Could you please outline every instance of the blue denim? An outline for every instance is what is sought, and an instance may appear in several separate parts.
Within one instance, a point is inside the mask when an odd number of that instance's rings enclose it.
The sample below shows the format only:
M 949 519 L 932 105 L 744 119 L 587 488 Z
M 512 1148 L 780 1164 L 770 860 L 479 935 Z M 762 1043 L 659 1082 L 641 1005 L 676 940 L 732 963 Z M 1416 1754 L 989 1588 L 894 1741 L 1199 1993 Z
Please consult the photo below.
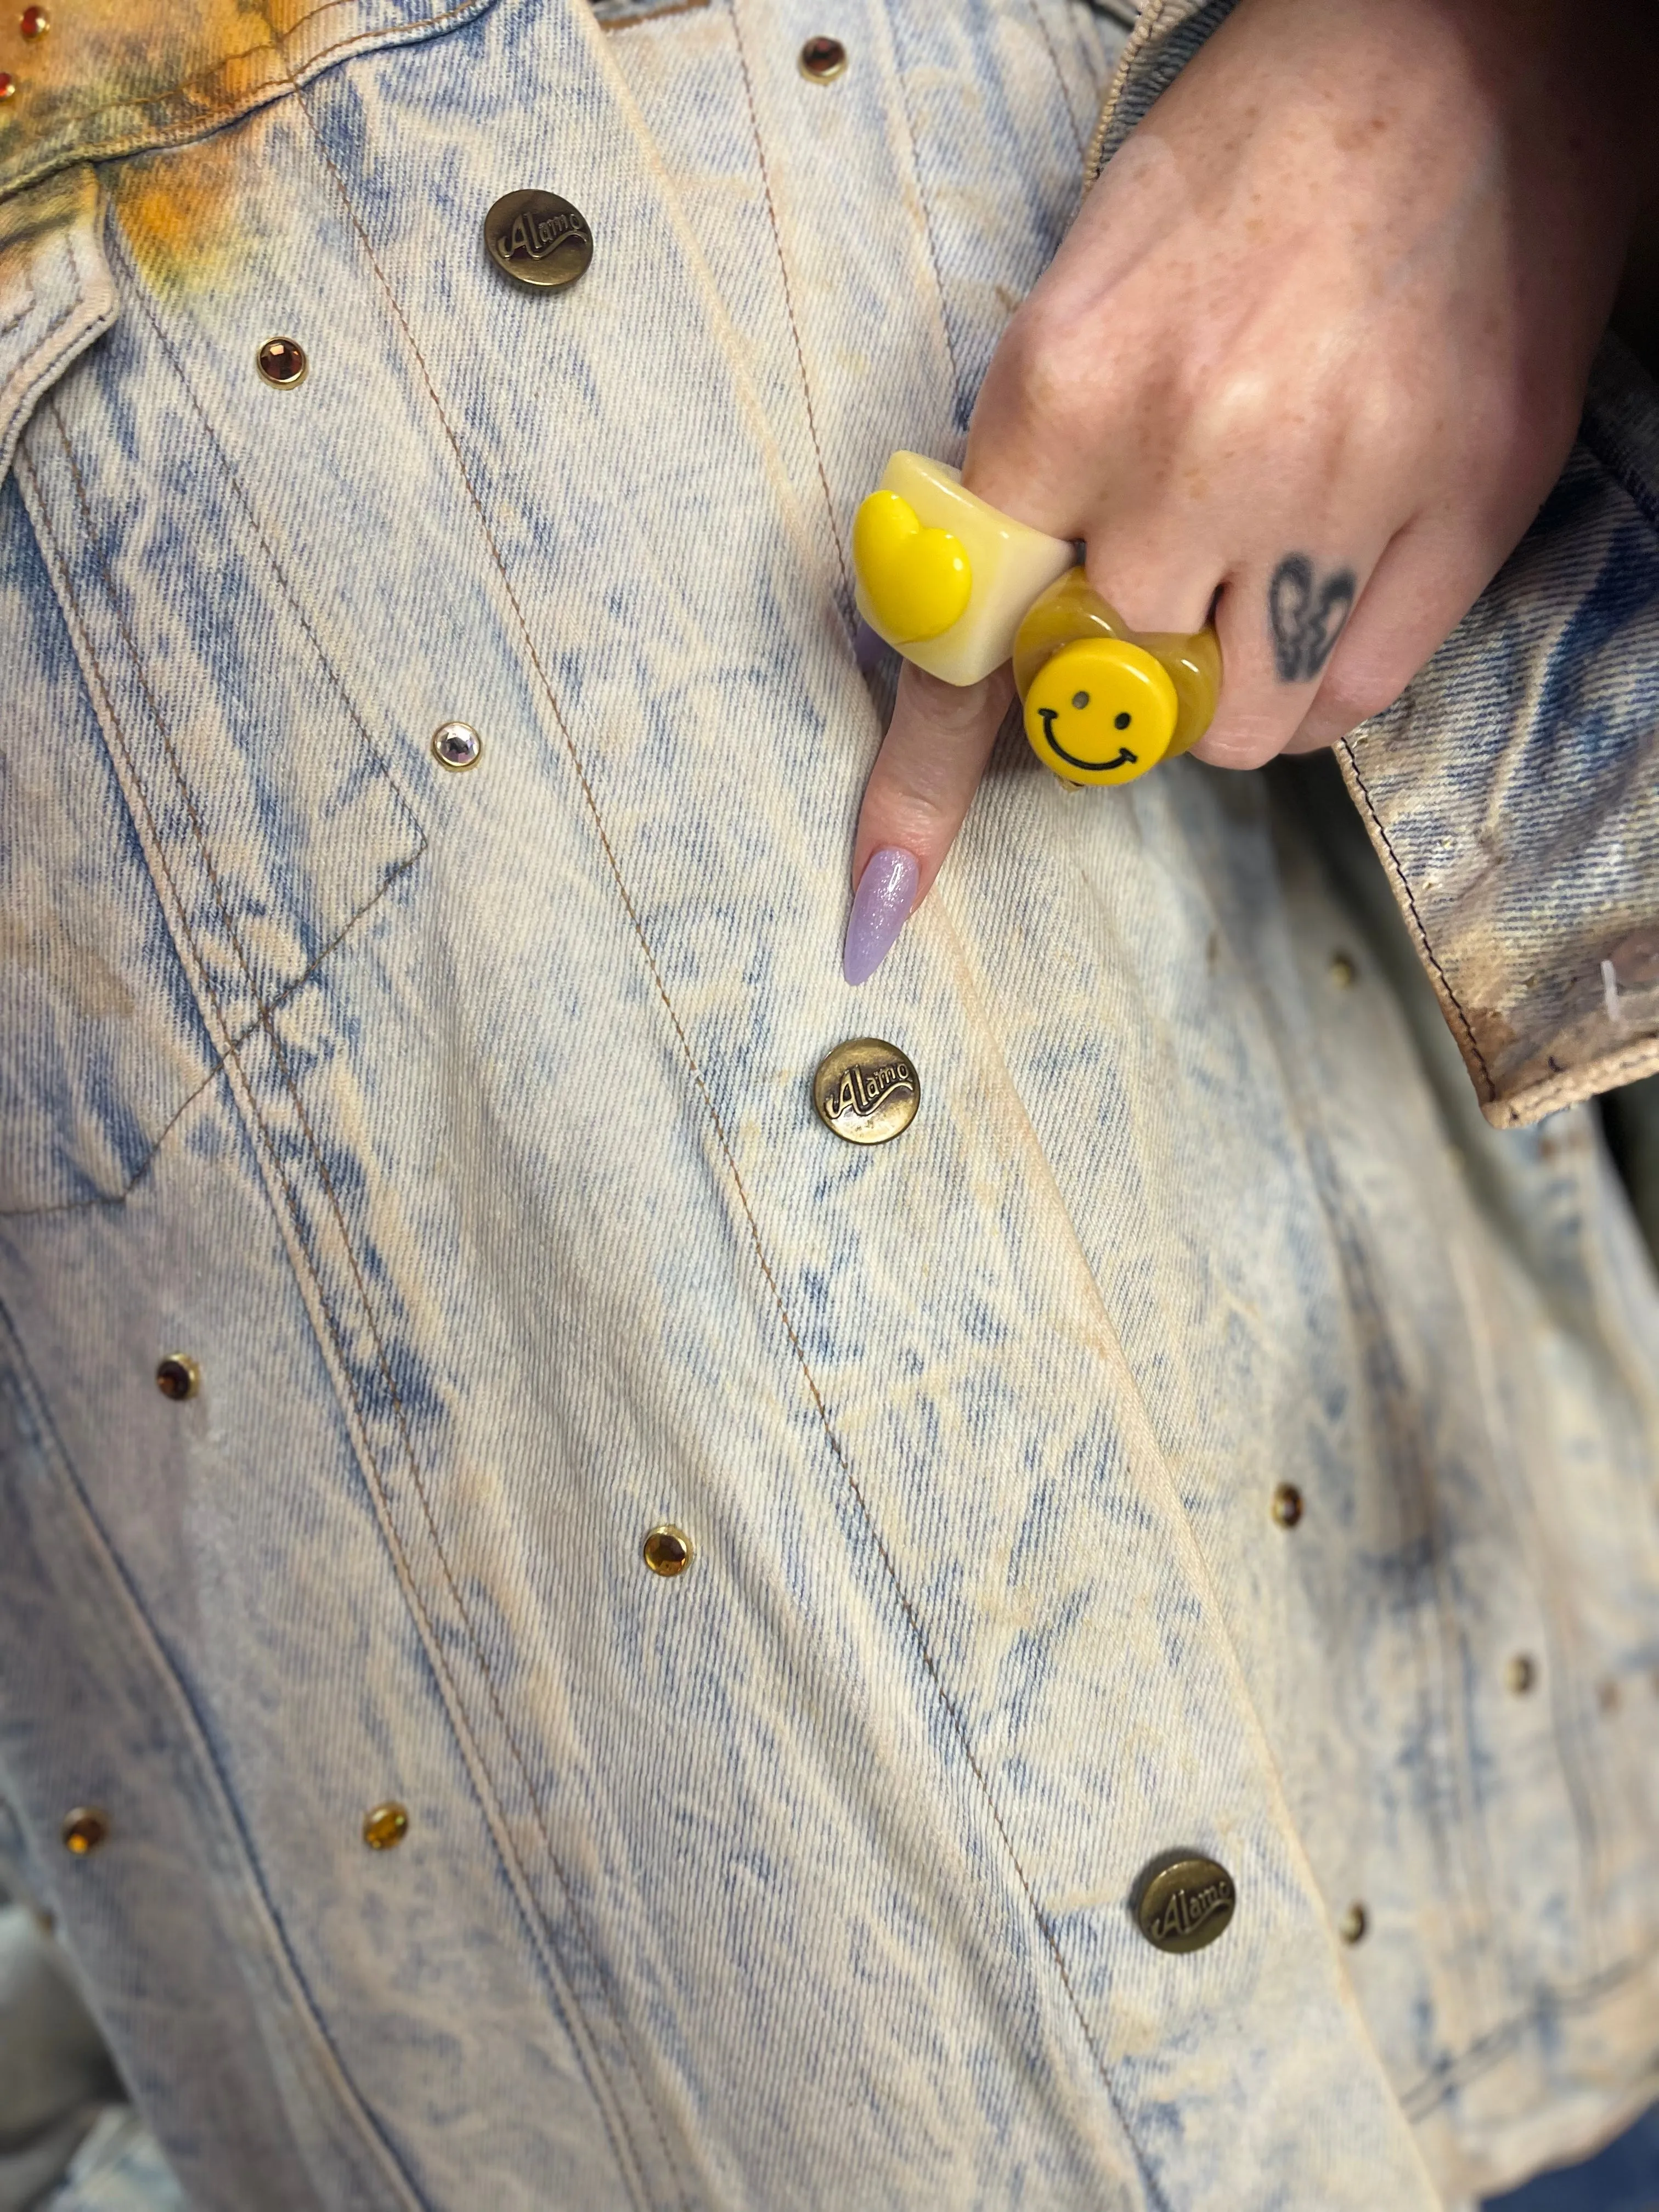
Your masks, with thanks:
M 1547 2172 L 1516 2191 L 1487 2201 L 1483 2212 L 1653 2212 L 1659 2204 L 1659 2107 L 1655 2107 L 1597 2155 L 1574 2167 Z
M 836 0 L 852 67 L 827 87 L 799 74 L 807 0 L 732 0 L 599 30 L 580 0 L 503 0 L 447 15 L 376 0 L 264 17 L 225 0 L 132 31 L 118 0 L 88 0 L 36 126 L 23 84 L 5 119 L 0 373 L 16 455 L 0 494 L 0 1780 L 20 1878 L 52 1911 L 127 2081 L 190 2202 L 209 2207 L 1064 2212 L 1433 2212 L 1600 2140 L 1640 2106 L 1659 2045 L 1659 1286 L 1588 1110 L 1510 1132 L 1487 1125 L 1352 807 L 1301 775 L 1231 777 L 1185 761 L 1123 793 L 1070 795 L 1008 741 L 938 886 L 862 994 L 839 977 L 851 827 L 880 725 L 855 657 L 845 558 L 852 514 L 896 443 L 951 457 L 998 333 L 1063 234 L 1119 31 L 1075 0 Z M 594 227 L 593 266 L 561 296 L 509 289 L 481 250 L 483 210 L 526 181 L 574 199 Z M 894 1146 L 843 1146 L 811 1111 L 820 1058 L 869 1030 L 914 1059 L 922 1110 Z M 1176 1845 L 1219 1858 L 1240 1899 L 1221 1941 L 1185 1957 L 1152 1948 L 1130 1909 L 1140 1870 Z M 256 349 L 280 333 L 307 350 L 302 386 L 263 384 Z M 696 1547 L 684 1576 L 649 1573 L 641 1540 L 668 1521 Z M 429 738 L 456 716 L 482 734 L 477 765 L 449 774 Z M 102 1807 L 109 1839 L 82 1858 L 58 1840 L 71 1807 Z M 364 1815 L 389 1800 L 408 1809 L 397 1849 L 365 1848 Z M 153 1381 L 168 1352 L 198 1363 L 200 1390 L 173 1403 Z

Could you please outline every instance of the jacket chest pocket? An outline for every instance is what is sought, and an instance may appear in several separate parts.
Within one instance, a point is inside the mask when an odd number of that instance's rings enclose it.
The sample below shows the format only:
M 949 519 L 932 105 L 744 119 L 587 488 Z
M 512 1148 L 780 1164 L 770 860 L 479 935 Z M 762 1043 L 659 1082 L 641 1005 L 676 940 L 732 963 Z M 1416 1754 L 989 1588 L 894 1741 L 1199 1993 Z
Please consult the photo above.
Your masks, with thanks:
M 393 772 L 401 733 L 356 688 L 366 655 L 330 621 L 329 563 L 365 556 L 319 525 L 314 543 L 276 526 L 252 462 L 264 434 L 259 404 L 293 404 L 255 367 L 265 309 L 257 284 L 207 263 L 194 292 L 155 242 L 192 187 L 159 165 L 193 161 L 200 148 L 116 172 L 117 213 L 106 238 L 92 170 L 70 170 L 11 204 L 12 240 L 0 257 L 0 342 L 12 344 L 10 393 L 33 400 L 0 507 L 0 606 L 9 667 L 0 896 L 8 957 L 0 965 L 0 1212 L 27 1213 L 122 1199 L 198 1091 L 298 994 L 423 848 L 422 830 Z M 96 347 L 74 364 L 64 333 Z

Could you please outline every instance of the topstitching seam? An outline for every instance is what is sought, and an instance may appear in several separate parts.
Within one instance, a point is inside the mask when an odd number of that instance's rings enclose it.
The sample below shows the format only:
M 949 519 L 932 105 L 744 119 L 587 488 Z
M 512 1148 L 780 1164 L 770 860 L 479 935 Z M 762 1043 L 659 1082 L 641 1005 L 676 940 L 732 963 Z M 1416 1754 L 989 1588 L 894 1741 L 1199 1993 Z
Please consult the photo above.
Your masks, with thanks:
M 1085 144 L 1072 108 L 1069 81 L 1062 69 L 1051 33 L 1042 11 L 1042 0 L 1029 0 L 1030 11 L 1036 23 L 1053 69 L 1060 92 L 1061 104 L 1079 161 L 1085 157 Z
M 1078 1996 L 1064 1954 L 1040 1904 L 972 1745 L 964 1719 L 949 1692 L 913 1601 L 906 1591 L 875 1516 L 830 1421 L 828 1409 L 764 1249 L 754 1209 L 720 1115 L 673 1002 L 610 839 L 591 780 L 578 752 L 459 445 L 422 352 L 336 165 L 301 97 L 300 103 L 348 216 L 421 371 L 430 399 L 454 457 L 463 486 L 519 626 L 525 648 L 562 740 L 619 897 L 706 1114 L 742 1209 L 752 1249 L 807 1389 L 827 1444 L 858 1507 L 939 1700 L 1048 1949 L 1109 2104 L 1122 2118 L 1101 2051 Z M 1149 2196 L 1162 2209 L 1166 2202 L 1144 2165 L 1141 2174 Z
M 219 461 L 226 478 L 324 672 L 386 781 L 419 842 L 417 859 L 428 842 L 423 829 L 399 782 L 392 763 L 372 736 L 343 680 L 321 641 L 308 611 L 298 595 L 216 429 L 213 426 L 173 345 L 167 335 L 126 252 L 112 243 L 111 259 L 124 265 L 133 280 L 131 288 L 147 319 Z
M 228 1036 L 228 1026 L 212 974 L 204 957 L 173 872 L 171 860 L 114 704 L 113 696 L 76 592 L 68 560 L 52 528 L 36 471 L 26 457 L 19 462 L 34 490 L 36 511 L 40 514 L 70 605 L 74 611 L 105 706 L 108 726 L 125 757 L 129 775 L 149 823 L 151 840 L 179 917 L 179 926 L 190 947 L 218 1019 L 221 1033 Z M 200 831 L 192 799 L 183 781 L 169 737 L 159 718 L 120 607 L 115 598 L 101 549 L 93 528 L 85 486 L 55 403 L 48 410 L 70 469 L 89 542 L 115 608 L 130 653 L 134 655 L 137 678 L 174 766 L 199 842 Z M 351 2112 L 413 2191 L 400 2162 L 342 2069 L 349 2089 Z M 204 850 L 204 860 L 224 915 L 223 902 L 211 861 Z M 282 1172 L 268 1130 L 260 1116 L 261 1134 L 273 1162 Z
M 301 972 L 266 1000 L 259 1000 L 258 1014 L 229 1040 L 226 1049 L 216 1052 L 205 1073 L 191 1087 L 118 1193 L 99 1193 L 91 1197 L 40 1206 L 0 1208 L 0 1219 L 33 1218 L 124 1204 L 152 1166 L 166 1142 L 195 1100 L 217 1079 L 237 1049 L 258 1031 L 264 1016 L 281 1009 L 310 981 L 354 928 L 428 849 L 423 837 L 417 851 L 394 865 L 376 890 L 348 919 Z M 110 695 L 100 676 L 100 686 L 108 703 Z
M 84 482 L 55 404 L 50 410 L 74 480 L 85 528 L 134 667 L 136 678 L 173 768 L 228 939 L 259 1009 L 259 1024 L 270 1039 L 278 1067 L 315 1162 L 362 1306 L 380 1370 L 392 1400 L 406 1462 L 450 1595 L 482 1662 L 482 1650 L 475 1626 L 444 1550 L 416 1457 L 404 1410 L 337 1193 L 298 1091 L 287 1054 L 258 992 L 208 845 L 205 833 L 170 734 L 151 690 L 96 535 Z M 268 1158 L 283 1188 L 296 1240 L 319 1308 L 324 1314 L 364 1441 L 366 1460 L 378 1483 L 383 1480 L 371 1445 L 368 1419 L 352 1371 L 343 1328 L 307 1249 L 300 1200 L 236 1046 L 231 1046 L 228 1056 L 241 1073 L 249 1103 Z M 155 844 L 222 1035 L 229 1041 L 230 1029 L 216 983 L 196 938 L 137 767 L 123 735 L 121 741 L 131 775 L 141 793 Z M 405 1587 L 410 1592 L 440 1680 L 447 1680 L 435 1628 L 419 1594 L 419 1584 L 395 1532 L 395 1525 L 382 1489 L 380 1504 Z M 459 1735 L 482 1772 L 489 1771 L 456 1695 L 449 1709 Z M 525 1761 L 486 1667 L 483 1670 L 490 1702 L 527 1784 Z M 568 1897 L 570 1888 L 548 1838 L 548 1856 Z M 100 671 L 99 678 L 113 726 L 118 729 L 112 695 Z M 604 2125 L 611 2131 L 604 2100 L 595 2096 Z M 618 2166 L 632 2194 L 626 2161 L 617 2154 Z M 533 1814 L 545 1838 L 545 1828 L 531 1790 Z M 572 2044 L 580 2056 L 580 2040 L 572 2033 Z M 88 631 L 88 649 L 96 658 Z M 618 2116 L 626 2131 L 626 2115 Z
M 293 1950 L 251 1845 L 247 1828 L 195 1695 L 167 1653 L 150 1613 L 85 1488 L 46 1399 L 10 1311 L 0 1302 L 0 1328 L 9 1345 L 13 1385 L 33 1431 L 30 1440 L 48 1464 L 55 1453 L 79 1514 L 92 1533 L 89 1547 L 102 1575 L 123 1594 L 138 1626 L 137 1635 L 129 1621 L 123 1639 L 136 1641 L 153 1674 L 159 1677 L 176 1710 L 181 1709 L 191 1764 L 206 1782 L 221 1819 L 240 1848 L 240 1871 L 268 1943 L 302 2001 L 297 2008 L 323 2057 L 323 2070 L 338 2077 L 331 2087 L 362 2111 L 350 2076 L 318 2007 L 312 1987 Z M 371 2134 L 404 2189 L 406 2204 L 423 2203 L 397 2154 L 369 2122 Z M 326 2124 L 330 2116 L 315 2084 L 301 2073 L 312 2106 Z
M 281 38 L 221 58 L 167 90 L 157 94 L 125 95 L 81 112 L 58 125 L 35 168 L 21 167 L 10 181 L 0 181 L 0 200 L 16 195 L 61 167 L 95 157 L 77 143 L 64 143 L 64 136 L 105 114 L 160 106 L 189 93 L 194 86 L 234 63 L 269 52 L 275 58 L 282 72 L 222 106 L 171 126 L 127 135 L 97 147 L 95 158 L 102 161 L 138 151 L 158 150 L 207 136 L 230 122 L 299 86 L 282 52 L 282 45 L 319 15 L 352 0 L 325 0 Z M 450 21 L 476 11 L 485 0 L 457 0 L 457 4 L 422 21 L 359 30 L 307 56 L 303 65 L 307 78 L 332 57 L 355 47 L 437 32 Z
M 740 0 L 732 0 L 729 14 L 784 295 L 786 310 L 793 342 L 806 416 L 846 601 L 851 605 L 852 588 L 817 428 L 803 343 L 798 322 L 763 140 L 759 125 L 752 82 L 739 17 Z

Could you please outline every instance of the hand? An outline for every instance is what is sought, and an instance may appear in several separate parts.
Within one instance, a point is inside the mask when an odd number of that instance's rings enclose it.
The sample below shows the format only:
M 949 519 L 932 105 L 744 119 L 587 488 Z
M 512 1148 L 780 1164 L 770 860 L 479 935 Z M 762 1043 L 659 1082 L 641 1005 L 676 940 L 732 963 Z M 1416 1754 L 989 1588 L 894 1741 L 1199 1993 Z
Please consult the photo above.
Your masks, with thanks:
M 1477 597 L 1523 532 L 1565 462 L 1653 158 L 1646 149 L 1656 75 L 1646 0 L 1243 0 L 1103 173 L 1055 259 L 1006 331 L 974 411 L 964 470 L 968 487 L 1023 521 L 1086 544 L 1090 580 L 1135 629 L 1192 632 L 1214 620 L 1225 667 L 1220 708 L 1198 756 L 1231 768 L 1327 744 L 1391 702 Z M 1012 690 L 1007 672 L 957 692 L 905 665 L 893 720 L 866 790 L 853 861 L 855 885 L 878 851 L 913 855 L 915 901 L 926 894 L 966 813 Z M 848 933 L 848 978 L 876 947 L 858 912 Z

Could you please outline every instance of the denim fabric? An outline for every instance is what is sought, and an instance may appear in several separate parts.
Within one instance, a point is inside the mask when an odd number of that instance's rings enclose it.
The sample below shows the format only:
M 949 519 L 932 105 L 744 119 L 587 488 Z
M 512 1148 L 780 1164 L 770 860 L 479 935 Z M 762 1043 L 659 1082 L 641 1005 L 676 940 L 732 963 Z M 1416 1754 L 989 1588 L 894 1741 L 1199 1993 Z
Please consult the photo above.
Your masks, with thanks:
M 371 41 L 189 141 L 105 159 L 0 257 L 1 324 L 57 268 L 107 329 L 39 391 L 0 501 L 0 624 L 9 686 L 0 761 L 0 1794 L 133 2092 L 193 2203 L 292 2208 L 1000 2208 L 1431 2212 L 1597 2140 L 1641 2105 L 1659 2045 L 1659 1289 L 1589 1114 L 1516 1134 L 1486 1126 L 1348 803 L 1309 775 L 1227 777 L 1187 762 L 1099 805 L 1006 743 L 942 882 L 864 993 L 839 980 L 850 832 L 879 725 L 854 654 L 845 558 L 851 514 L 895 443 L 951 457 L 997 333 L 1062 234 L 1119 32 L 1073 0 L 840 0 L 848 75 L 809 84 L 795 55 L 825 20 L 803 0 L 729 0 L 603 33 L 578 0 L 501 0 L 428 36 Z M 891 1037 L 921 1071 L 922 1112 L 896 1146 L 841 1146 L 811 1110 L 817 1061 L 859 1033 Z M 593 266 L 556 298 L 508 289 L 480 250 L 483 210 L 527 181 L 574 198 L 594 227 Z M 1151 1948 L 1128 1909 L 1139 1871 L 1176 1844 L 1219 1856 L 1241 1896 L 1222 1941 L 1186 1958 Z M 641 1539 L 666 1519 L 697 1546 L 678 1581 L 646 1571 Z M 280 331 L 310 354 L 296 391 L 261 384 L 255 349 Z M 447 775 L 428 741 L 453 715 L 483 733 L 478 765 Z M 105 1807 L 110 1840 L 80 1861 L 56 1841 L 69 1807 Z M 398 1850 L 364 1849 L 364 1812 L 395 1797 L 410 1817 Z M 152 1378 L 170 1350 L 200 1362 L 200 1394 L 172 1404 Z
M 1490 2200 L 1482 2212 L 1655 2212 L 1659 2206 L 1659 2109 L 1658 2106 L 1594 2158 L 1573 2168 L 1553 2170 L 1501 2198 Z

